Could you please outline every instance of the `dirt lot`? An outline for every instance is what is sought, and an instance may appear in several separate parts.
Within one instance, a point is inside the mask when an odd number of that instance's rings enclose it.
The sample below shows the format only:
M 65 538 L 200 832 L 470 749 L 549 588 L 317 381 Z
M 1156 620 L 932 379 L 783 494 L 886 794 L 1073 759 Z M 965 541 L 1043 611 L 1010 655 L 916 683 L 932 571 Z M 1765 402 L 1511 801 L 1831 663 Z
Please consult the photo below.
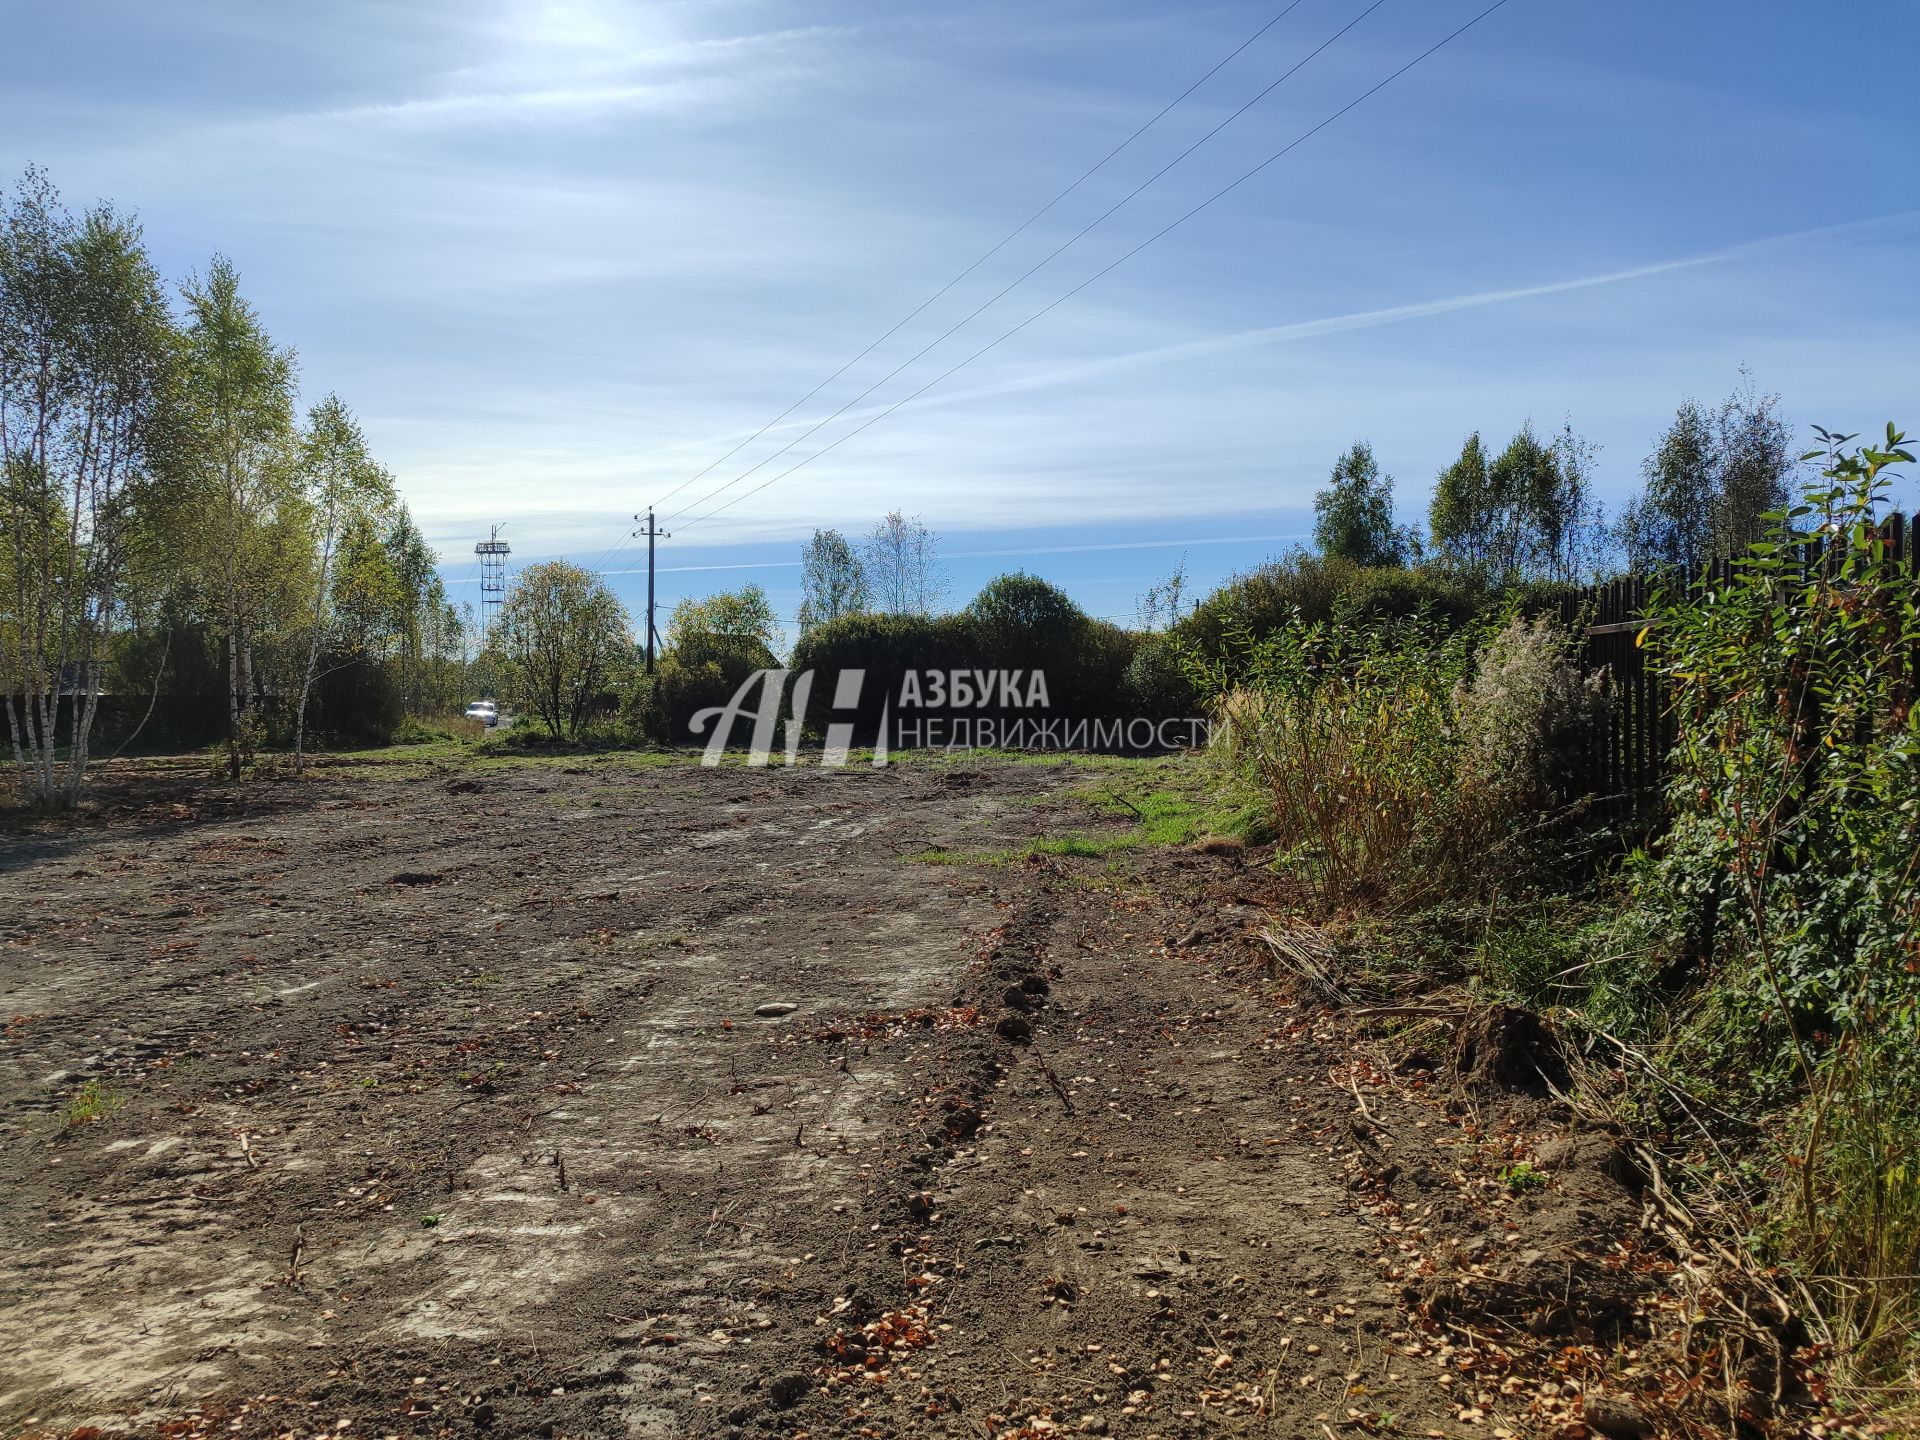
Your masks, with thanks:
M 1489 1250 L 1550 1272 L 1567 1305 L 1621 1266 L 1639 1209 L 1570 1142 L 1541 1160 L 1543 1195 L 1495 1181 L 1501 1126 L 1442 1103 L 1435 1056 L 1375 1064 L 1314 1001 L 1275 983 L 1261 929 L 1284 925 L 1266 877 L 1236 854 L 1125 844 L 1101 854 L 1021 854 L 1034 838 L 1080 832 L 1125 839 L 1131 821 L 1089 809 L 1088 785 L 1161 784 L 1169 771 L 985 761 L 842 770 L 716 768 L 614 757 L 491 768 L 393 765 L 231 790 L 153 769 L 122 772 L 78 825 L 0 840 L 0 1122 L 0 1427 L 10 1434 L 843 1435 L 1577 1434 L 1575 1386 L 1519 1389 L 1436 1301 L 1434 1274 L 1488 1275 Z

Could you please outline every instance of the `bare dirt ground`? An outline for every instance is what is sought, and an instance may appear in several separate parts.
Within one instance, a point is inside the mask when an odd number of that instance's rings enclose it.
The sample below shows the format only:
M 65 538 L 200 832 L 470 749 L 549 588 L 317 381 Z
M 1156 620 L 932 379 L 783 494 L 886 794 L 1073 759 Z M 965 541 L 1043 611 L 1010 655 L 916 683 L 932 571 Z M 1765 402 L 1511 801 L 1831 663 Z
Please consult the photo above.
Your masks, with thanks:
M 614 757 L 488 769 L 400 765 L 234 789 L 137 767 L 106 783 L 89 817 L 0 839 L 0 1430 L 35 1435 L 847 1435 L 1580 1434 L 1578 1380 L 1521 1387 L 1478 1326 L 1552 1354 L 1618 1299 L 1640 1212 L 1600 1147 L 1569 1129 L 1550 1155 L 1523 1149 L 1512 1121 L 1442 1096 L 1446 1056 L 1356 1050 L 1335 1017 L 1275 981 L 1260 930 L 1284 924 L 1264 875 L 1236 854 L 1134 847 L 1099 856 L 1017 854 L 1036 837 L 1129 823 L 1089 811 L 1084 787 L 1121 770 L 987 760 L 830 771 L 647 765 Z M 1517 1267 L 1544 1282 L 1466 1304 L 1460 1297 Z M 1499 1182 L 1497 1166 L 1533 1154 L 1541 1189 Z M 918 864 L 931 851 L 1014 858 Z

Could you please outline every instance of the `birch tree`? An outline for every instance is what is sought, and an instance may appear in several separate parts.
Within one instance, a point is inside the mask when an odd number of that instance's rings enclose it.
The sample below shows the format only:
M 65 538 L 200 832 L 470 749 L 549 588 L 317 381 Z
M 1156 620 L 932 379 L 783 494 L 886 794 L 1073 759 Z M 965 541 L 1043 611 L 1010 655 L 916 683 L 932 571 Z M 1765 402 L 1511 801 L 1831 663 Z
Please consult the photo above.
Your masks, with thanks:
M 937 556 L 937 537 L 918 517 L 908 518 L 898 511 L 889 512 L 870 535 L 865 547 L 864 570 L 875 608 L 884 613 L 931 615 L 945 594 L 944 578 Z
M 1369 442 L 1357 441 L 1335 464 L 1327 486 L 1315 495 L 1315 542 L 1323 555 L 1342 557 L 1364 566 L 1395 566 L 1405 564 L 1408 548 L 1405 535 L 1394 523 L 1393 477 L 1381 473 Z
M 1430 511 L 1430 526 L 1436 554 L 1447 563 L 1483 571 L 1503 583 L 1529 578 L 1570 581 L 1581 577 L 1598 562 L 1607 531 L 1591 491 L 1592 446 L 1567 426 L 1551 440 L 1540 440 L 1529 423 L 1496 456 L 1489 456 L 1477 432 L 1468 438 L 1458 459 L 1439 474 Z
M 29 170 L 11 198 L 0 203 L 0 675 L 13 759 L 26 800 L 46 808 L 73 806 L 84 782 L 106 651 L 120 597 L 132 494 L 144 477 L 167 387 L 173 334 L 163 290 L 135 223 L 104 205 L 72 218 L 41 171 Z M 67 699 L 66 759 L 59 757 L 62 696 Z
M 238 272 L 225 257 L 215 257 L 204 280 L 188 282 L 182 393 L 188 436 L 180 462 L 192 509 L 183 527 L 192 533 L 194 556 L 226 657 L 228 723 L 227 767 L 230 778 L 240 779 L 251 759 L 261 728 L 255 709 L 255 632 L 284 588 L 289 555 L 287 518 L 301 501 L 292 455 L 295 368 L 292 351 L 275 346 L 252 306 L 240 296 Z
M 388 507 L 395 501 L 392 477 L 370 458 L 363 435 L 349 408 L 335 395 L 329 395 L 312 409 L 301 441 L 300 476 L 314 524 L 314 561 L 312 578 L 312 607 L 307 626 L 307 644 L 296 709 L 294 756 L 296 774 L 304 771 L 307 708 L 323 652 L 334 633 L 334 562 L 350 521 Z
M 1153 632 L 1176 625 L 1193 604 L 1187 596 L 1191 585 L 1184 553 L 1171 573 L 1163 580 L 1149 587 L 1137 603 L 1136 611 L 1139 628 L 1144 631 Z
M 1765 515 L 1786 508 L 1795 469 L 1788 428 L 1778 414 L 1779 396 L 1757 394 L 1750 377 L 1744 375 L 1741 387 L 1709 413 L 1691 398 L 1683 403 L 1653 452 L 1643 463 L 1644 489 L 1622 516 L 1621 538 L 1633 567 L 1644 570 L 1672 567 L 1692 574 L 1709 560 L 1741 555 L 1766 529 Z
M 869 589 L 864 565 L 855 549 L 837 529 L 816 529 L 811 540 L 802 550 L 802 600 L 797 616 L 797 626 L 802 637 L 818 626 L 848 615 L 864 613 L 869 606 Z
M 394 617 L 404 698 L 410 713 L 420 714 L 424 707 L 424 691 L 428 652 L 426 633 L 436 608 L 444 603 L 444 589 L 436 573 L 437 558 L 404 505 L 398 508 L 384 544 L 402 597 L 402 610 Z

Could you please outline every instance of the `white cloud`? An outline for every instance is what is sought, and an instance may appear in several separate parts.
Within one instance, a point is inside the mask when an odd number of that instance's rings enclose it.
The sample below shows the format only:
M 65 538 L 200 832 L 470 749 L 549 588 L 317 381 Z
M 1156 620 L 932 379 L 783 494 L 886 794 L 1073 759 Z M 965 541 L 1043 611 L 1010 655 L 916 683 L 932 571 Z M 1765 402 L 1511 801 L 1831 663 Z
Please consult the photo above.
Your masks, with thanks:
M 666 113 L 712 106 L 752 84 L 764 86 L 783 62 L 851 32 L 840 27 L 816 25 L 734 35 L 660 41 L 627 36 L 613 20 L 582 6 L 546 6 L 533 24 L 516 23 L 498 38 L 499 56 L 445 73 L 436 93 L 287 113 L 273 118 L 272 128 L 286 135 L 310 134 L 338 128 L 416 131 L 597 121 L 655 112 Z
M 722 87 L 710 81 L 676 80 L 657 83 L 463 93 L 289 114 L 274 120 L 277 129 L 294 132 L 337 126 L 366 126 L 427 128 L 450 125 L 571 121 L 614 114 L 677 108 L 717 97 Z

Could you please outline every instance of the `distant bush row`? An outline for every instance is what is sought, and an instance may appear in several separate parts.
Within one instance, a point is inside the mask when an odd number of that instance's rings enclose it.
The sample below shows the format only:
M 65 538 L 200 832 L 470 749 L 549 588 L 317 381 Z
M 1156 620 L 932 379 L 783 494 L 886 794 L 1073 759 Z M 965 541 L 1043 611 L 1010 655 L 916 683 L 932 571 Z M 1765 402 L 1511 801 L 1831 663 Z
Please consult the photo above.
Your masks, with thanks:
M 1137 661 L 1145 650 L 1165 643 L 1162 637 L 1140 635 L 1086 615 L 1058 589 L 1030 575 L 1014 574 L 994 580 L 961 612 L 943 615 L 855 614 L 814 626 L 800 639 L 786 669 L 817 674 L 805 716 L 808 731 L 820 735 L 831 721 L 853 724 L 863 741 L 872 739 L 888 701 L 898 699 L 909 675 L 992 672 L 1042 676 L 1048 717 L 1172 714 L 1192 697 L 1182 688 L 1146 694 Z M 692 719 L 701 709 L 725 705 L 756 670 L 778 665 L 765 640 L 757 636 L 693 632 L 682 635 L 661 663 L 654 681 L 637 680 L 624 708 L 628 722 L 658 740 L 680 743 L 705 737 L 692 732 Z M 835 710 L 837 676 L 856 669 L 865 677 L 851 706 Z M 930 705 L 980 716 L 1008 710 L 999 689 L 986 704 Z
M 962 610 L 944 615 L 853 613 L 809 627 L 783 668 L 817 675 L 804 714 L 808 734 L 819 737 L 831 722 L 853 723 L 862 742 L 871 741 L 887 704 L 897 704 L 910 675 L 1043 675 L 1046 719 L 1153 719 L 1210 715 L 1215 695 L 1199 677 L 1238 675 L 1261 638 L 1302 626 L 1417 618 L 1444 631 L 1459 629 L 1504 607 L 1537 614 L 1556 603 L 1563 588 L 1540 583 L 1500 586 L 1475 573 L 1436 567 L 1373 566 L 1300 552 L 1236 577 L 1161 631 L 1129 630 L 1087 615 L 1057 587 L 1024 572 L 993 580 Z M 699 711 L 726 705 L 758 670 L 781 666 L 764 634 L 704 629 L 682 625 L 652 679 L 636 674 L 620 702 L 623 728 L 635 736 L 666 744 L 705 740 L 691 725 Z M 946 697 L 945 713 L 995 717 L 1033 712 L 998 690 L 991 699 Z M 862 671 L 864 680 L 850 706 L 836 709 L 836 678 L 847 671 Z M 923 715 L 944 707 L 923 695 Z

